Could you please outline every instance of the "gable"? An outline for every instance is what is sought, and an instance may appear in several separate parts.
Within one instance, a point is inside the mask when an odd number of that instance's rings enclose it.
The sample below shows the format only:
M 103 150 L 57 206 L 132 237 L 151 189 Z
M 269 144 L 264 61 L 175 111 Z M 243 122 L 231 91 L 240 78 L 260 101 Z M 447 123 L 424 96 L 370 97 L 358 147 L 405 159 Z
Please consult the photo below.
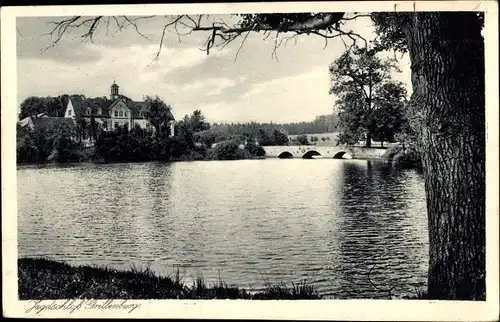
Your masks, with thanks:
M 74 118 L 75 116 L 75 112 L 71 99 L 68 99 L 68 103 L 66 107 L 66 109 L 64 113 L 64 117 L 67 118 Z
M 115 110 L 120 110 L 125 111 L 123 110 L 131 111 L 132 109 L 128 106 L 124 100 L 120 99 L 118 100 L 117 100 L 111 104 L 110 108 L 110 112 L 112 112 Z

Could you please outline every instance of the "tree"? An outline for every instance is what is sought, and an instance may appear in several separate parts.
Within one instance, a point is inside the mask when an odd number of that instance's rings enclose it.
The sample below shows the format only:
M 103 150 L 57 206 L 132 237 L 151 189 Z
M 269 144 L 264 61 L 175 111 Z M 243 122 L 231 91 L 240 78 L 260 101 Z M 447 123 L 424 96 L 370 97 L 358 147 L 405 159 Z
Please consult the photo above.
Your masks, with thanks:
M 200 110 L 195 110 L 191 116 L 190 117 L 189 121 L 191 125 L 193 132 L 196 132 L 208 130 L 210 128 L 210 124 L 206 121 L 205 117 Z
M 417 134 L 418 149 L 422 156 L 427 199 L 430 257 L 429 265 L 428 292 L 430 297 L 448 299 L 485 299 L 485 91 L 484 40 L 481 34 L 484 14 L 472 12 L 421 12 L 408 14 L 374 14 L 373 18 L 378 30 L 384 37 L 381 41 L 381 46 L 409 52 L 412 63 L 412 76 L 413 94 L 408 112 L 411 126 Z
M 48 116 L 57 117 L 63 116 L 64 110 L 66 106 L 63 101 L 63 96 L 55 97 L 42 97 L 30 96 L 23 101 L 20 106 L 20 110 L 19 119 L 22 119 L 26 117 L 36 115 L 42 113 L 47 113 Z
M 399 129 L 396 123 L 402 122 L 403 113 L 397 110 L 403 107 L 402 102 L 406 96 L 406 92 L 402 83 L 393 81 L 390 72 L 395 69 L 394 62 L 389 59 L 383 59 L 377 56 L 377 50 L 364 48 L 353 47 L 338 58 L 330 67 L 330 71 L 332 83 L 330 93 L 338 97 L 336 104 L 340 118 L 341 135 L 338 143 L 344 143 L 351 144 L 359 141 L 364 138 L 366 147 L 370 147 L 372 138 L 393 140 L 394 133 Z M 397 112 L 391 115 L 392 111 Z
M 87 138 L 89 133 L 89 123 L 85 118 L 81 117 L 77 117 L 76 119 L 75 117 L 76 132 L 76 136 L 79 143 L 81 144 L 83 140 Z
M 299 144 L 302 145 L 308 145 L 309 143 L 307 135 L 298 135 L 296 139 Z
M 48 132 L 48 141 L 50 142 L 51 150 L 54 154 L 54 160 L 57 162 L 66 162 L 71 161 L 75 159 L 75 149 L 77 148 L 77 144 L 74 140 L 76 133 L 74 127 L 65 123 L 58 122 L 51 125 L 47 132 Z
M 94 142 L 96 142 L 100 133 L 99 125 L 93 116 L 92 118 L 91 116 L 89 127 L 88 129 L 89 133 L 89 138 Z
M 19 163 L 42 163 L 46 161 L 51 151 L 51 145 L 48 141 L 47 134 L 44 130 L 40 128 L 36 128 L 32 130 L 28 128 L 26 129 L 22 129 L 18 128 L 17 135 L 18 135 L 17 139 L 16 154 L 17 157 L 16 162 Z
M 413 12 L 405 13 L 374 13 L 370 15 L 375 24 L 382 48 L 408 51 L 412 66 L 412 81 L 413 93 L 407 112 L 411 127 L 416 133 L 418 146 L 423 160 L 429 228 L 429 256 L 428 297 L 439 299 L 485 300 L 485 127 L 484 40 L 481 34 L 484 14 L 475 12 Z M 315 35 L 327 40 L 342 37 L 358 42 L 362 37 L 354 32 L 342 30 L 343 22 L 360 16 L 345 17 L 345 13 L 293 13 L 289 14 L 244 14 L 232 27 L 223 22 L 214 22 L 207 24 L 203 16 L 193 17 L 186 15 L 174 16 L 165 26 L 158 52 L 159 56 L 166 30 L 184 24 L 189 31 L 208 31 L 209 35 L 205 47 L 208 54 L 213 47 L 221 47 L 236 39 L 245 39 L 250 32 L 276 33 L 274 49 L 288 39 L 302 35 Z M 91 38 L 98 25 L 111 17 L 86 17 L 77 16 L 60 20 L 52 31 L 56 44 L 68 28 L 74 26 L 84 26 L 83 39 Z M 287 32 L 290 37 L 277 37 Z M 133 19 L 131 25 L 138 27 Z
M 375 99 L 375 108 L 374 112 L 375 126 L 373 133 L 373 138 L 377 141 L 381 142 L 382 148 L 384 142 L 394 142 L 395 136 L 403 130 L 403 126 L 408 123 L 404 113 L 406 100 L 406 91 L 402 83 L 389 82 L 382 85 L 378 92 L 379 97 Z
M 213 155 L 213 159 L 220 160 L 235 160 L 249 158 L 250 156 L 247 150 L 239 148 L 240 143 L 237 141 L 232 140 L 228 141 L 219 142 L 212 151 Z
M 273 131 L 273 137 L 274 145 L 284 145 L 288 144 L 288 136 L 284 133 L 276 129 L 274 130 Z
M 257 134 L 257 141 L 258 141 L 260 146 L 269 146 L 274 144 L 273 139 L 266 130 L 262 129 L 258 129 Z
M 169 135 L 169 122 L 173 120 L 173 117 L 171 111 L 171 106 L 167 104 L 163 101 L 157 96 L 154 98 L 147 96 L 144 101 L 150 105 L 150 110 L 146 113 L 146 117 L 153 127 L 157 136 L 161 137 L 166 134 Z

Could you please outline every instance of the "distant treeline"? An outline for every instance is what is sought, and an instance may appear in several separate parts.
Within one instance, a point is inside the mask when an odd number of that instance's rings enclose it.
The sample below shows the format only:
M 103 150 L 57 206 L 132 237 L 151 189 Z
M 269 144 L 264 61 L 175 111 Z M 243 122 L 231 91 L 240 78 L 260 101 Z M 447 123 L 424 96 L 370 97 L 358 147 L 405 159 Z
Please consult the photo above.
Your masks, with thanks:
M 219 131 L 234 135 L 251 135 L 256 133 L 260 129 L 270 132 L 276 129 L 288 135 L 313 134 L 336 132 L 339 118 L 336 114 L 325 115 L 317 116 L 313 121 L 305 122 L 298 122 L 281 124 L 272 122 L 268 123 L 249 122 L 245 123 L 214 123 L 213 127 Z

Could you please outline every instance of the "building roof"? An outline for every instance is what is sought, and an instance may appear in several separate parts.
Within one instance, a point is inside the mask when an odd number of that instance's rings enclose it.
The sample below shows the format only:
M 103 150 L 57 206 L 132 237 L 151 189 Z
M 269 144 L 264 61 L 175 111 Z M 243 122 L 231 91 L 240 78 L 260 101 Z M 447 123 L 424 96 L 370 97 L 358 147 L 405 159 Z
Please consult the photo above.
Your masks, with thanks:
M 89 107 L 91 110 L 91 116 L 100 117 L 110 117 L 110 109 L 120 101 L 122 101 L 129 107 L 132 112 L 132 118 L 137 119 L 142 119 L 145 117 L 140 113 L 149 112 L 150 106 L 147 102 L 141 101 L 134 101 L 127 97 L 123 95 L 119 95 L 119 98 L 115 100 L 111 100 L 105 97 L 99 98 L 84 98 L 76 96 L 70 98 L 76 115 L 87 116 L 86 112 Z M 172 119 L 174 119 L 172 113 L 170 113 Z M 101 114 L 98 113 L 99 109 L 101 109 Z
M 57 117 L 43 117 L 41 118 L 33 118 L 32 121 L 35 128 L 47 129 L 54 125 L 59 124 L 65 124 L 72 127 L 74 124 L 73 120 L 69 118 Z
M 45 118 L 49 117 L 47 113 L 43 112 L 36 115 L 32 115 L 24 118 L 18 122 L 21 126 L 22 127 L 24 127 L 28 125 L 31 119 L 32 120 L 33 120 L 37 118 Z

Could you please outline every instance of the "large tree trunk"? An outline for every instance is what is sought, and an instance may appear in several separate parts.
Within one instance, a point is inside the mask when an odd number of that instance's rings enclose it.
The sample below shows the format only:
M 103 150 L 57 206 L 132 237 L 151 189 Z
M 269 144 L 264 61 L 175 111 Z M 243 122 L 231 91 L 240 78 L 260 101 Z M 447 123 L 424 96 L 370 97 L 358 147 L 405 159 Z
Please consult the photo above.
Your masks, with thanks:
M 429 232 L 429 257 L 428 294 L 430 298 L 442 299 L 485 300 L 485 96 L 484 73 L 484 43 L 481 33 L 481 25 L 476 13 L 444 13 L 415 13 L 410 15 L 404 30 L 408 42 L 412 73 L 413 94 L 411 111 L 413 126 L 418 135 L 419 147 L 422 153 L 426 191 Z
M 371 133 L 368 132 L 366 135 L 366 138 L 365 147 L 369 148 L 371 147 L 372 137 Z

